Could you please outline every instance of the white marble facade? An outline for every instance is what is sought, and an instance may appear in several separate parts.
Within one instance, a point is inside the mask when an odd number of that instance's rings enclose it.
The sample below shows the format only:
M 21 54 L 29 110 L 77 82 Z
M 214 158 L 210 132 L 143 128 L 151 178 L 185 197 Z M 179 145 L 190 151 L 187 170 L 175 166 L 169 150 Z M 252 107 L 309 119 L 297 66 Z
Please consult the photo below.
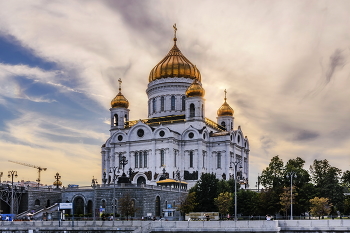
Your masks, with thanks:
M 133 172 L 132 183 L 156 184 L 165 170 L 168 178 L 176 179 L 176 171 L 180 171 L 181 180 L 187 182 L 189 188 L 193 186 L 203 173 L 214 173 L 220 179 L 229 179 L 235 171 L 232 167 L 233 163 L 240 160 L 242 167 L 238 172 L 238 179 L 246 181 L 245 187 L 248 187 L 249 161 L 249 141 L 244 135 L 239 125 L 235 130 L 233 111 L 226 102 L 226 92 L 224 104 L 219 108 L 216 122 L 210 120 L 205 117 L 205 108 L 204 89 L 201 89 L 201 78 L 198 70 L 192 75 L 187 74 L 193 69 L 198 69 L 187 60 L 183 60 L 183 70 L 170 72 L 164 76 L 164 68 L 174 67 L 174 58 L 185 58 L 176 45 L 176 39 L 174 45 L 167 56 L 151 71 L 150 80 L 146 92 L 148 96 L 148 119 L 133 121 L 129 121 L 129 104 L 127 100 L 121 93 L 121 88 L 116 98 L 112 100 L 110 137 L 102 147 L 102 174 L 106 172 L 107 183 L 112 183 L 112 177 L 109 172 L 111 167 L 118 167 L 120 159 L 125 156 L 128 163 L 125 167 L 126 174 L 131 167 Z M 200 91 L 191 93 L 190 87 L 195 82 Z M 160 75 L 153 75 L 151 79 L 152 72 Z

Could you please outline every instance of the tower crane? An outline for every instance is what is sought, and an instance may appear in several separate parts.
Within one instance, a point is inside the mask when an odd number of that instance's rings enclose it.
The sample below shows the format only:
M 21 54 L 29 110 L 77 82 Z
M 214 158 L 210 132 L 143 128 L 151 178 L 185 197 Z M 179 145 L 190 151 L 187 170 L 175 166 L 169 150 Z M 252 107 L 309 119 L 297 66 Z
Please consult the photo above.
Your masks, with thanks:
M 38 170 L 38 179 L 36 180 L 38 183 L 38 188 L 40 184 L 40 177 L 41 171 L 46 171 L 47 169 L 48 168 L 43 168 L 39 166 L 29 164 L 15 161 L 7 160 L 10 162 L 11 162 L 22 165 L 35 168 Z

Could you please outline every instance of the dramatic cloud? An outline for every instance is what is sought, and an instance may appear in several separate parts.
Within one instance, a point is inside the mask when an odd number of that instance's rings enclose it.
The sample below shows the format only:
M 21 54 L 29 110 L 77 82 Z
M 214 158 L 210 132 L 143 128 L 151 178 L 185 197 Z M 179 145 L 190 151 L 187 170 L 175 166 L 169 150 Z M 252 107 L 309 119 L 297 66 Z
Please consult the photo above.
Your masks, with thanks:
M 167 53 L 173 45 L 173 24 L 177 23 L 177 44 L 185 56 L 200 69 L 206 94 L 206 117 L 216 120 L 216 112 L 223 102 L 225 88 L 228 92 L 228 102 L 235 112 L 235 129 L 240 125 L 244 133 L 250 139 L 250 180 L 253 187 L 258 173 L 268 165 L 270 159 L 277 154 L 286 162 L 289 158 L 302 157 L 310 165 L 314 159 L 328 159 L 332 165 L 344 170 L 349 169 L 350 133 L 348 100 L 350 96 L 349 38 L 350 33 L 348 29 L 350 2 L 325 0 L 317 1 L 236 1 L 226 0 L 216 1 L 135 1 L 52 1 L 41 0 L 37 1 L 0 1 L 0 38 L 7 43 L 0 53 L 0 170 L 6 171 L 11 166 L 6 162 L 9 156 L 15 160 L 49 167 L 56 170 L 41 179 L 46 183 L 51 183 L 55 172 L 63 173 L 64 186 L 70 183 L 89 184 L 92 176 L 100 178 L 100 147 L 108 137 L 110 100 L 118 93 L 118 78 L 123 79 L 122 92 L 129 101 L 131 120 L 147 118 L 147 88 L 149 72 Z M 24 168 L 20 172 L 25 180 L 35 180 L 35 172 Z M 21 169 L 19 165 L 13 169 Z

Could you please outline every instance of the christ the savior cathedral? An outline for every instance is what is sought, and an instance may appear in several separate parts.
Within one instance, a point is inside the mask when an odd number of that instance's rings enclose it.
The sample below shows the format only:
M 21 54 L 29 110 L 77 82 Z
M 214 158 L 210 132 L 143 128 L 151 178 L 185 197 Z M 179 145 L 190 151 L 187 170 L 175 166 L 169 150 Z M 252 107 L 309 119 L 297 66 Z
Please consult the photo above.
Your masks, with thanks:
M 121 80 L 119 80 L 119 92 L 111 102 L 111 116 L 110 137 L 102 147 L 102 175 L 108 183 L 113 183 L 114 175 L 109 172 L 113 169 L 125 167 L 126 173 L 128 169 L 132 184 L 146 184 L 155 185 L 160 179 L 169 178 L 188 183 L 189 188 L 193 186 L 203 173 L 215 173 L 217 178 L 227 180 L 233 177 L 235 166 L 237 170 L 237 179 L 245 181 L 247 188 L 249 169 L 249 141 L 242 131 L 240 126 L 234 130 L 234 112 L 227 102 L 226 95 L 226 89 L 223 105 L 217 109 L 217 121 L 215 122 L 205 117 L 205 91 L 202 86 L 202 80 L 200 72 L 181 52 L 177 46 L 176 27 L 175 27 L 174 45 L 166 56 L 150 71 L 149 82 L 146 92 L 148 96 L 148 119 L 129 121 L 129 102 L 121 92 Z

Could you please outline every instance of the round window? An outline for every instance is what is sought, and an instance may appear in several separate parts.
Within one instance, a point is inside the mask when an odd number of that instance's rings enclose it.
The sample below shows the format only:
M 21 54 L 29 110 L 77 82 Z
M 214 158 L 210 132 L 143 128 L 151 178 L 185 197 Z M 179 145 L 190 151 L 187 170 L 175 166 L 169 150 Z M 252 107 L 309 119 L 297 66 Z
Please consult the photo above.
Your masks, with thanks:
M 143 137 L 144 135 L 144 130 L 143 129 L 139 129 L 137 132 L 137 134 L 139 137 Z
M 193 138 L 194 136 L 194 135 L 191 131 L 189 134 L 189 138 Z
M 121 135 L 118 136 L 118 141 L 122 141 L 123 140 L 123 136 Z
M 162 138 L 165 134 L 165 132 L 164 131 L 160 131 L 159 134 Z

